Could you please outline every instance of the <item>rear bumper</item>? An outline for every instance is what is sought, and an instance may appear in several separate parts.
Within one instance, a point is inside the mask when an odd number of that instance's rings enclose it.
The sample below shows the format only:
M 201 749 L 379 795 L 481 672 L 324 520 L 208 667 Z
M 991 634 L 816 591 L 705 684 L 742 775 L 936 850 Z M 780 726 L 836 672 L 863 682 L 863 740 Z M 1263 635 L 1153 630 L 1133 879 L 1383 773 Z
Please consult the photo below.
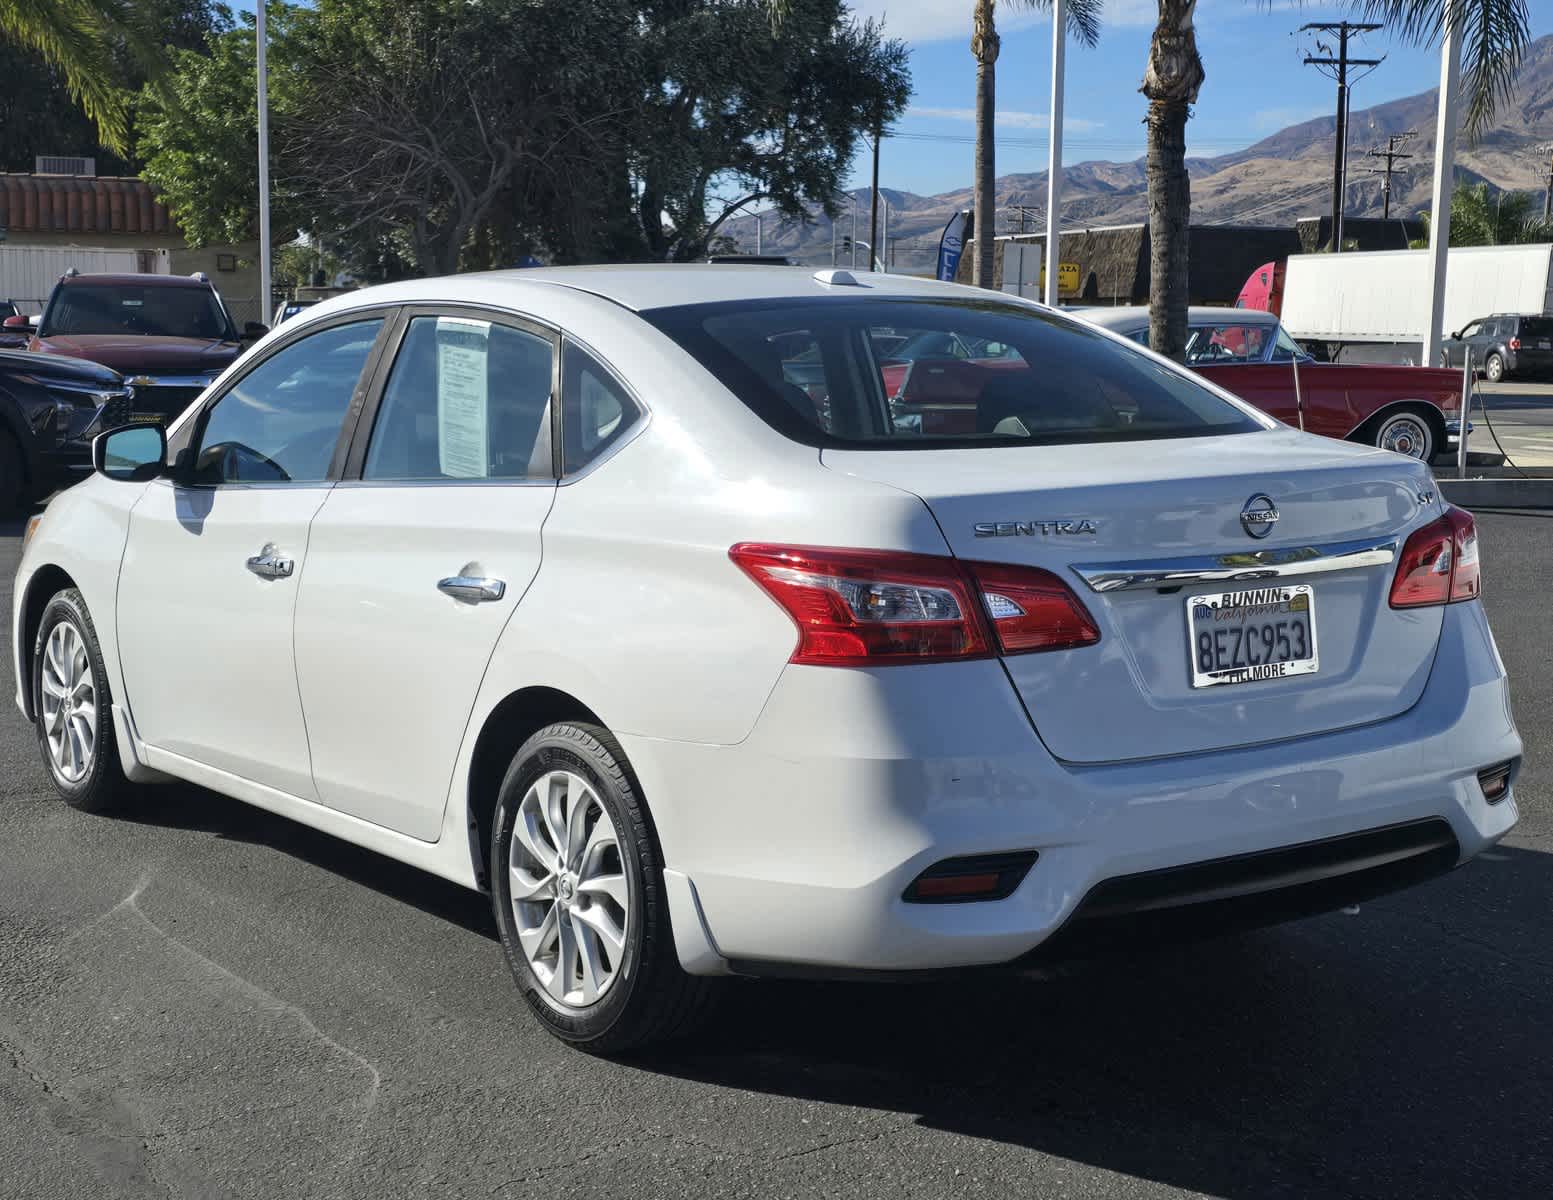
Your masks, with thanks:
M 915 971 L 1011 962 L 1031 953 L 1069 923 L 1063 939 L 1100 913 L 1115 933 L 1153 920 L 1114 902 L 1115 893 L 1157 874 L 1430 821 L 1437 840 L 1392 870 L 1360 853 L 1330 875 L 1362 891 L 1387 890 L 1465 861 L 1500 839 L 1518 819 L 1513 793 L 1490 805 L 1476 782 L 1479 769 L 1521 756 L 1501 663 L 1480 604 L 1450 605 L 1430 682 L 1412 710 L 1374 725 L 1245 749 L 1079 768 L 1058 763 L 1043 749 L 998 662 L 848 671 L 788 667 L 750 737 L 741 745 L 719 747 L 621 737 L 653 807 L 667 865 L 690 879 L 704 930 L 718 958 L 746 971 Z M 908 904 L 901 895 L 920 871 L 944 858 L 1033 849 L 1040 856 L 1015 892 L 1005 900 L 953 904 Z M 1262 857 L 1264 884 L 1244 893 L 1297 902 L 1291 915 L 1350 902 L 1343 887 L 1296 892 L 1311 881 L 1284 875 L 1286 860 Z

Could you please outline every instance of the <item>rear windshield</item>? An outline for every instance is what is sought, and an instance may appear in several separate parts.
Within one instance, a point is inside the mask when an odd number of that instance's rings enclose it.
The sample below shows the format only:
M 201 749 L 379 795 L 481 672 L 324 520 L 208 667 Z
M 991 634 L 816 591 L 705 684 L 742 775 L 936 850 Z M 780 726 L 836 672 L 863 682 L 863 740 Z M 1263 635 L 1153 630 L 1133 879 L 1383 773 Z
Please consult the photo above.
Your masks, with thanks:
M 208 287 L 73 284 L 57 288 L 43 318 L 40 336 L 124 334 L 223 340 L 231 338 L 231 325 L 214 292 Z
M 793 439 L 813 445 L 927 448 L 967 444 L 1044 444 L 1205 436 L 1258 430 L 1265 426 L 1204 387 L 1086 326 L 1041 311 L 994 301 L 938 301 L 896 297 L 865 299 L 827 297 L 808 300 L 706 304 L 646 311 L 642 316 L 684 348 L 765 421 Z
M 1553 318 L 1545 317 L 1522 318 L 1520 332 L 1520 337 L 1527 338 L 1553 339 Z

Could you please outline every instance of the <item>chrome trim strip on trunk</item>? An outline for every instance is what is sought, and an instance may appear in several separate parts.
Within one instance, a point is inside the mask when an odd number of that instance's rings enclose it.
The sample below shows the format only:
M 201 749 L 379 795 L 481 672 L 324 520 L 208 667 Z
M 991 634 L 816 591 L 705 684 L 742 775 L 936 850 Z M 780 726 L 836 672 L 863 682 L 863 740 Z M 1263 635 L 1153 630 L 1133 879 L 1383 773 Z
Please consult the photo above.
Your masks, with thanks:
M 1389 565 L 1396 559 L 1398 541 L 1366 539 L 1318 546 L 1291 547 L 1231 553 L 1226 555 L 1102 564 L 1078 564 L 1072 568 L 1094 592 L 1176 587 L 1199 583 L 1252 581 L 1303 576 L 1357 568 Z

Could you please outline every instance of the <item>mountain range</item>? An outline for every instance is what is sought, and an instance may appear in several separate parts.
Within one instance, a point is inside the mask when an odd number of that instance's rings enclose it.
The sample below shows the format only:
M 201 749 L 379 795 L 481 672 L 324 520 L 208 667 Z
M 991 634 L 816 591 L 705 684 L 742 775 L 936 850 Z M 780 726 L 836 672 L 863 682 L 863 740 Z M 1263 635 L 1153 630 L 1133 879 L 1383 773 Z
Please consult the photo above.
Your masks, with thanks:
M 1237 152 L 1208 158 L 1188 158 L 1193 223 L 1290 226 L 1297 218 L 1330 214 L 1336 118 L 1322 117 L 1289 126 Z M 1536 149 L 1553 141 L 1553 34 L 1530 45 L 1511 94 L 1476 145 L 1459 137 L 1456 158 L 1457 182 L 1487 182 L 1495 189 L 1539 192 L 1549 183 L 1549 152 Z M 1423 93 L 1350 113 L 1348 180 L 1345 213 L 1350 216 L 1381 216 L 1383 207 L 1380 161 L 1366 151 L 1386 145 L 1389 135 L 1416 131 L 1400 149 L 1411 155 L 1405 173 L 1393 174 L 1391 214 L 1411 217 L 1430 208 L 1437 88 Z M 1067 229 L 1143 222 L 1147 219 L 1146 162 L 1142 157 L 1129 162 L 1087 161 L 1063 168 L 1063 227 Z M 972 208 L 971 186 L 929 196 L 881 187 L 890 209 L 889 232 L 893 270 L 931 270 L 941 230 L 954 211 Z M 833 227 L 822 212 L 809 223 L 781 222 L 773 215 L 762 219 L 761 249 L 814 265 L 830 265 Z M 1019 205 L 1027 207 L 1026 227 L 1043 229 L 1047 174 L 1043 171 L 1000 176 L 996 182 L 1000 234 L 1020 229 Z M 756 218 L 741 215 L 722 226 L 745 253 L 756 249 Z M 867 239 L 869 191 L 865 186 L 848 193 L 857 204 L 857 237 Z M 896 151 L 885 137 L 884 153 L 916 153 L 919 143 L 900 142 Z M 837 239 L 851 233 L 851 217 L 845 213 L 837 220 Z

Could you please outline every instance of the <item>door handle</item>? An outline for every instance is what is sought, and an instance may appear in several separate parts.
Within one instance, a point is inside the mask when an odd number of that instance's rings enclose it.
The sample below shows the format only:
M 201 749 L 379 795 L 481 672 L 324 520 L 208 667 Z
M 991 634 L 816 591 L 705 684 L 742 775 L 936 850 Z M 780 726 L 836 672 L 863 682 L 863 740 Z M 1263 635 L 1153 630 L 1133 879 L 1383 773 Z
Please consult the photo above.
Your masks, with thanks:
M 260 554 L 246 559 L 247 570 L 260 577 L 267 579 L 285 578 L 293 575 L 294 561 L 290 558 L 279 554 L 272 543 L 265 545 Z
M 496 578 L 460 575 L 440 579 L 436 586 L 442 592 L 462 602 L 471 603 L 498 601 L 505 595 L 505 581 Z

